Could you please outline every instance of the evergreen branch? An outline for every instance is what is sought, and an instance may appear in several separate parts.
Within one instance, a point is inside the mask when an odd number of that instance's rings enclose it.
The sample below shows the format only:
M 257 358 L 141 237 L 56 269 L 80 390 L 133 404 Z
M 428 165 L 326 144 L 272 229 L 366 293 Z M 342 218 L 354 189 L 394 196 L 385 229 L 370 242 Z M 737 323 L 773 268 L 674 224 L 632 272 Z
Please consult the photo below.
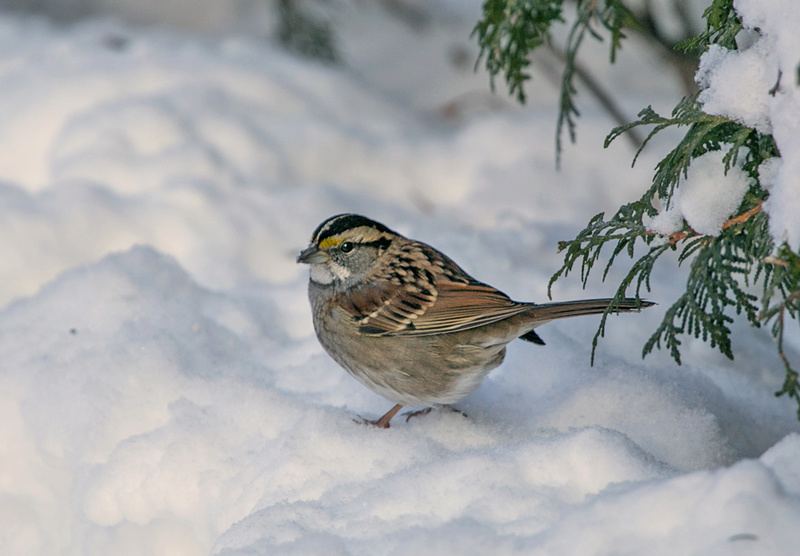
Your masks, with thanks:
M 735 38 L 742 29 L 742 23 L 734 9 L 733 0 L 713 0 L 711 4 L 703 13 L 703 17 L 706 21 L 706 29 L 699 36 L 687 40 L 677 45 L 676 49 L 687 51 L 700 49 L 705 50 L 712 44 L 716 44 L 733 51 L 737 49 Z
M 622 300 L 627 297 L 627 292 L 635 278 L 636 283 L 635 290 L 635 299 L 641 299 L 641 290 L 643 286 L 650 292 L 650 278 L 655 262 L 670 246 L 666 244 L 651 247 L 647 253 L 636 261 L 629 272 L 619 285 L 611 303 L 603 313 L 597 330 L 593 338 L 590 364 L 593 364 L 597 346 L 600 338 L 604 336 L 606 322 L 609 315 L 615 312 L 615 309 Z M 623 242 L 621 242 L 607 265 L 603 276 L 607 273 L 615 256 L 621 251 Z M 630 247 L 629 254 L 633 259 L 633 241 L 629 241 L 626 245 Z
M 498 74 L 503 74 L 509 92 L 522 104 L 526 102 L 525 84 L 531 77 L 529 70 L 531 53 L 542 44 L 549 43 L 551 26 L 557 22 L 564 22 L 562 12 L 564 0 L 486 0 L 483 5 L 483 16 L 473 29 L 471 36 L 476 36 L 480 49 L 475 68 L 483 61 L 490 77 L 491 90 L 495 91 L 495 79 Z M 576 77 L 582 77 L 577 61 L 577 55 L 586 33 L 598 40 L 603 41 L 602 29 L 610 35 L 610 60 L 613 64 L 625 34 L 623 28 L 637 26 L 636 20 L 621 0 L 577 0 L 576 5 L 577 17 L 569 32 L 564 56 L 565 66 L 561 81 L 559 114 L 556 127 L 556 145 L 557 165 L 560 161 L 562 133 L 567 128 L 571 142 L 575 142 L 576 118 L 580 115 L 573 97 L 578 93 L 574 82 Z M 592 27 L 596 22 L 598 29 Z
M 788 315 L 796 320 L 800 314 L 800 256 L 792 251 L 785 243 L 775 256 L 766 257 L 763 262 L 773 269 L 769 286 L 765 286 L 764 297 L 764 304 L 766 308 L 758 318 L 765 321 L 775 319 L 771 331 L 777 342 L 777 349 L 786 371 L 784 382 L 780 390 L 776 392 L 776 396 L 787 395 L 792 398 L 800 405 L 800 378 L 792 366 L 784 348 L 785 315 Z M 771 300 L 776 294 L 777 289 L 783 300 L 771 306 Z M 800 406 L 797 413 L 800 420 Z
M 654 347 L 661 347 L 663 342 L 676 362 L 681 363 L 679 349 L 681 343 L 677 336 L 687 333 L 709 342 L 712 347 L 716 347 L 729 358 L 734 358 L 731 347 L 729 326 L 734 320 L 726 312 L 726 307 L 734 307 L 737 314 L 744 311 L 751 322 L 757 322 L 757 297 L 742 288 L 735 275 L 746 275 L 750 273 L 750 259 L 742 254 L 740 249 L 731 238 L 722 235 L 716 238 L 702 236 L 695 239 L 691 252 L 694 256 L 688 278 L 686 291 L 667 311 L 661 324 L 644 346 L 643 355 L 650 353 Z
M 749 172 L 754 179 L 758 179 L 757 168 L 764 159 L 779 155 L 772 138 L 727 118 L 703 113 L 695 95 L 684 97 L 676 107 L 669 118 L 661 116 L 649 106 L 639 113 L 638 120 L 613 129 L 606 138 L 604 146 L 608 147 L 614 140 L 629 130 L 643 125 L 654 126 L 633 158 L 634 165 L 640 153 L 655 134 L 669 127 L 689 126 L 689 130 L 675 148 L 671 151 L 657 164 L 652 185 L 645 197 L 651 202 L 658 198 L 663 200 L 668 208 L 682 176 L 685 177 L 692 160 L 708 152 L 716 150 L 727 150 L 723 160 L 725 164 L 725 171 L 737 163 L 741 152 L 748 153 L 742 167 Z
M 622 109 L 605 87 L 576 59 L 574 62 L 574 78 L 577 78 L 618 126 L 626 125 L 628 117 L 624 114 Z M 641 148 L 643 141 L 636 129 L 630 129 L 626 136 L 629 141 L 635 150 Z M 552 43 L 548 46 L 558 60 L 565 64 L 567 60 L 565 52 Z M 560 133 L 556 133 L 557 149 L 560 149 Z M 579 115 L 576 109 L 576 115 Z
M 598 14 L 603 27 L 611 33 L 610 63 L 615 63 L 617 51 L 621 49 L 622 39 L 627 38 L 622 29 L 628 28 L 635 29 L 640 27 L 638 22 L 632 12 L 623 4 L 621 0 L 607 0 L 603 8 Z
M 621 40 L 625 37 L 622 28 L 637 26 L 636 21 L 631 12 L 618 0 L 607 0 L 598 12 L 598 0 L 577 0 L 577 18 L 568 35 L 565 53 L 565 68 L 563 73 L 560 94 L 560 106 L 556 129 L 556 156 L 557 166 L 560 166 L 560 155 L 562 151 L 562 138 L 564 127 L 568 130 L 570 140 L 573 144 L 576 139 L 576 118 L 580 115 L 574 100 L 577 91 L 574 80 L 579 70 L 577 55 L 586 33 L 599 41 L 603 41 L 603 36 L 591 26 L 596 20 L 611 35 L 610 62 L 615 63 L 617 51 L 621 48 Z
M 559 241 L 558 246 L 558 252 L 566 251 L 564 262 L 562 266 L 551 278 L 548 285 L 548 296 L 551 296 L 552 286 L 559 277 L 565 277 L 573 270 L 576 263 L 580 260 L 581 270 L 581 281 L 585 288 L 589 275 L 599 257 L 603 246 L 608 242 L 615 241 L 623 245 L 614 256 L 627 246 L 631 248 L 637 239 L 644 239 L 648 244 L 651 239 L 646 228 L 642 223 L 644 215 L 653 216 L 656 211 L 644 200 L 621 206 L 617 213 L 608 221 L 604 220 L 605 213 L 600 213 L 591 219 L 584 230 L 580 232 L 574 240 L 568 241 Z M 604 272 L 604 276 L 610 266 L 610 262 Z
M 573 82 L 576 68 L 576 59 L 578 50 L 583 40 L 584 34 L 589 28 L 589 20 L 592 15 L 591 10 L 584 9 L 589 2 L 578 2 L 578 19 L 569 32 L 565 54 L 565 68 L 563 73 L 560 94 L 560 106 L 556 129 L 556 164 L 560 167 L 560 155 L 562 151 L 561 137 L 564 125 L 566 124 L 571 142 L 575 142 L 575 117 L 580 116 L 573 99 L 577 91 Z
M 622 298 L 634 283 L 637 297 L 643 285 L 648 288 L 655 260 L 669 249 L 675 249 L 683 243 L 678 259 L 679 264 L 692 260 L 685 293 L 668 309 L 661 324 L 644 346 L 643 355 L 650 353 L 655 347 L 665 347 L 680 364 L 681 335 L 689 334 L 708 342 L 728 357 L 733 357 L 730 335 L 731 311 L 743 315 L 755 326 L 759 326 L 757 297 L 745 289 L 752 276 L 768 275 L 761 261 L 772 249 L 771 237 L 766 232 L 766 217 L 760 209 L 766 192 L 756 188 L 746 196 L 739 211 L 724 224 L 718 237 L 703 236 L 688 227 L 668 237 L 666 242 L 650 247 L 647 253 L 636 260 L 618 288 L 615 299 Z M 778 154 L 773 141 L 766 141 L 756 132 L 726 118 L 704 114 L 691 96 L 678 105 L 669 118 L 662 117 L 649 107 L 640 113 L 640 120 L 613 130 L 606 141 L 611 141 L 629 129 L 641 125 L 654 125 L 649 137 L 670 126 L 689 126 L 688 132 L 679 143 L 656 167 L 653 184 L 638 201 L 625 205 L 608 221 L 599 213 L 573 241 L 559 242 L 559 250 L 566 250 L 564 264 L 551 279 L 550 285 L 561 276 L 566 276 L 580 262 L 582 284 L 585 286 L 605 244 L 610 241 L 616 243 L 602 274 L 603 281 L 620 253 L 625 252 L 634 260 L 636 241 L 650 245 L 655 236 L 643 224 L 643 218 L 656 215 L 654 204 L 657 199 L 664 199 L 667 205 L 694 158 L 712 150 L 724 150 L 725 171 L 735 164 L 745 169 L 756 178 L 758 166 L 766 159 Z M 593 352 L 605 329 L 605 314 L 593 340 Z
M 727 118 L 704 113 L 696 95 L 681 99 L 669 117 L 661 116 L 649 106 L 640 112 L 636 121 L 614 127 L 606 138 L 605 146 L 642 126 L 650 126 L 632 161 L 634 165 L 643 149 L 658 132 L 671 127 L 687 127 L 683 138 L 656 166 L 651 185 L 638 200 L 624 205 L 607 221 L 603 212 L 594 216 L 574 240 L 559 242 L 559 251 L 564 251 L 564 263 L 548 283 L 548 296 L 556 280 L 578 270 L 583 287 L 597 263 L 603 267 L 602 280 L 624 252 L 634 262 L 616 290 L 614 301 L 603 315 L 592 343 L 592 361 L 599 339 L 604 335 L 607 316 L 633 286 L 638 299 L 643 287 L 648 291 L 655 263 L 667 250 L 678 251 L 678 264 L 690 263 L 685 292 L 667 309 L 663 320 L 643 348 L 643 356 L 657 347 L 667 349 L 676 362 L 681 363 L 682 336 L 688 334 L 708 342 L 728 357 L 733 358 L 730 325 L 739 314 L 755 327 L 772 320 L 772 329 L 786 373 L 783 388 L 776 395 L 787 395 L 800 403 L 800 379 L 783 347 L 786 316 L 797 320 L 800 315 L 800 256 L 784 244 L 776 251 L 768 226 L 768 218 L 761 207 L 769 192 L 760 182 L 759 170 L 766 160 L 780 155 L 773 138 Z M 476 66 L 484 59 L 494 88 L 494 76 L 503 72 L 509 91 L 525 102 L 524 84 L 529 78 L 530 52 L 549 41 L 550 25 L 562 19 L 563 0 L 485 0 L 484 18 L 474 28 L 481 50 Z M 735 166 L 748 174 L 752 184 L 734 215 L 727 220 L 716 237 L 700 235 L 685 222 L 682 229 L 662 239 L 646 228 L 645 222 L 658 213 L 657 206 L 668 209 L 693 160 L 711 151 L 721 151 L 724 172 Z M 635 22 L 620 0 L 576 0 L 577 16 L 569 31 L 563 57 L 565 68 L 561 81 L 560 111 L 556 129 L 557 158 L 561 151 L 561 137 L 565 129 L 575 141 L 577 110 L 575 79 L 583 79 L 577 56 L 586 34 L 598 40 L 610 35 L 610 59 L 613 64 L 626 27 Z M 735 38 L 743 27 L 731 0 L 713 0 L 705 12 L 706 28 L 699 36 L 679 45 L 686 50 L 706 49 L 715 44 L 732 51 L 737 48 Z M 606 262 L 599 263 L 604 245 L 614 244 Z M 761 299 L 752 293 L 751 286 L 762 285 Z M 643 255 L 637 255 L 636 246 L 647 248 Z M 772 93 L 778 90 L 780 75 Z
M 476 70 L 483 59 L 490 78 L 490 87 L 495 90 L 494 80 L 497 74 L 503 72 L 510 95 L 516 94 L 519 103 L 524 104 L 526 99 L 524 84 L 529 79 L 530 53 L 549 40 L 549 30 L 553 23 L 563 21 L 561 13 L 563 0 L 486 0 L 483 5 L 483 17 L 474 27 L 471 36 L 477 36 L 480 51 L 475 66 Z
M 779 355 L 784 365 L 786 375 L 781 389 L 775 393 L 776 396 L 787 395 L 792 398 L 800 405 L 800 382 L 797 371 L 792 368 L 783 346 L 785 323 L 785 315 L 787 311 L 792 313 L 791 306 L 794 305 L 794 314 L 793 318 L 796 318 L 797 306 L 798 299 L 800 299 L 800 290 L 794 292 L 782 303 L 773 311 L 770 317 L 777 315 L 777 318 L 772 328 L 772 332 L 777 341 L 777 347 Z M 800 419 L 800 406 L 797 412 L 798 419 Z

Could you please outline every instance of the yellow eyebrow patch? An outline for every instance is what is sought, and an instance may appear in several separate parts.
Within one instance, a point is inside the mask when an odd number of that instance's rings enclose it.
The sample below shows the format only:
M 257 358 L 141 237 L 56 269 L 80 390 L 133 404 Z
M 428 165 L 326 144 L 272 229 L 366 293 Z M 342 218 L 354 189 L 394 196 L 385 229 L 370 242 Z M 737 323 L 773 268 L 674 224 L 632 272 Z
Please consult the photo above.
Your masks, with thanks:
M 343 237 L 333 236 L 324 239 L 319 245 L 319 248 L 325 249 L 336 246 L 344 241 Z

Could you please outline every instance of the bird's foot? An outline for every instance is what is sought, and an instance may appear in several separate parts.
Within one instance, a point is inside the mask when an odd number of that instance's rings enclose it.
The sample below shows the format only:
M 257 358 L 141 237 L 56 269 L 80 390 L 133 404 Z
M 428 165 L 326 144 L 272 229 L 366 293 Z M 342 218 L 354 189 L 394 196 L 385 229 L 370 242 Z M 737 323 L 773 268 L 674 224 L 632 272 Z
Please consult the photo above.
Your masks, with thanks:
M 407 412 L 403 414 L 406 418 L 407 423 L 411 418 L 423 416 L 428 414 L 436 408 L 433 407 L 429 407 L 421 410 Z M 449 405 L 442 405 L 437 407 L 438 408 L 446 409 L 459 414 L 466 418 L 468 416 L 460 410 Z

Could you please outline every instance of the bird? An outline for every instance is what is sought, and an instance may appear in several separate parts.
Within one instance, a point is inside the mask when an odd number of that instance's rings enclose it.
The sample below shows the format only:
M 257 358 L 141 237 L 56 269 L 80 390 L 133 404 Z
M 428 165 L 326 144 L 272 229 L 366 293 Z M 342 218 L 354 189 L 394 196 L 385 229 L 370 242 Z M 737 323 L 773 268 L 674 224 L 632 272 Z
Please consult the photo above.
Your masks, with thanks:
M 434 407 L 451 405 L 473 393 L 492 370 L 500 365 L 505 356 L 507 344 L 516 339 L 544 345 L 534 328 L 553 320 L 584 315 L 637 311 L 655 304 L 637 297 L 615 301 L 610 298 L 547 303 L 517 302 L 499 290 L 473 278 L 444 253 L 425 243 L 408 238 L 365 216 L 348 213 L 333 216 L 322 222 L 313 232 L 309 246 L 300 252 L 296 262 L 310 265 L 308 293 L 316 336 L 327 353 L 351 375 L 365 386 L 396 405 L 377 420 L 361 420 L 379 428 L 389 428 L 391 419 L 405 406 L 425 408 L 409 414 L 407 418 L 428 412 Z

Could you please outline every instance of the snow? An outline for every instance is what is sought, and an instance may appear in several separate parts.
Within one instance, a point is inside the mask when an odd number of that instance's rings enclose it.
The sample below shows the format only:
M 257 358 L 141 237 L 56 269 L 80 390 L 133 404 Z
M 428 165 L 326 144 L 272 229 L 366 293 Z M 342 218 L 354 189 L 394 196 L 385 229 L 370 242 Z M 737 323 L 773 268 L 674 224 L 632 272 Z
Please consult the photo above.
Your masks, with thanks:
M 698 98 L 705 112 L 730 118 L 765 134 L 772 132 L 767 91 L 774 85 L 778 70 L 777 64 L 774 58 L 774 46 L 769 44 L 764 40 L 758 40 L 745 50 L 731 51 L 714 44 L 702 55 L 700 65 L 695 80 L 702 89 Z
M 561 172 L 555 171 L 552 139 L 557 91 L 542 75 L 533 78 L 528 108 L 489 96 L 487 75 L 447 62 L 452 47 L 477 54 L 468 37 L 475 6 L 448 12 L 413 34 L 381 9 L 361 4 L 341 22 L 349 66 L 324 67 L 243 35 L 212 39 L 91 19 L 66 28 L 0 14 L 0 386 L 0 546 L 12 555 L 89 554 L 613 554 L 791 554 L 800 542 L 799 428 L 793 401 L 774 397 L 784 372 L 768 331 L 735 326 L 736 361 L 728 361 L 700 341 L 685 339 L 683 368 L 662 352 L 641 361 L 640 348 L 684 283 L 682 271 L 668 266 L 653 280 L 655 308 L 611 320 L 593 368 L 589 366 L 590 339 L 598 322 L 591 318 L 552 323 L 541 329 L 547 347 L 511 344 L 506 362 L 460 407 L 468 416 L 442 410 L 380 431 L 353 423 L 355 416 L 378 417 L 391 405 L 353 380 L 326 355 L 315 339 L 306 295 L 307 271 L 293 261 L 318 223 L 334 213 L 357 211 L 444 250 L 472 274 L 519 299 L 544 300 L 547 282 L 560 263 L 556 242 L 573 236 L 592 215 L 637 197 L 659 155 L 645 152 L 636 169 L 628 170 L 633 152 L 623 144 L 602 151 L 602 138 L 614 124 L 584 95 L 578 145 L 565 150 Z M 633 81 L 649 87 L 630 107 L 631 115 L 649 103 L 675 104 L 679 85 L 643 44 L 631 43 L 615 68 L 605 68 L 606 51 L 591 52 L 607 86 L 619 85 L 631 98 Z M 555 286 L 556 299 L 609 295 L 612 286 L 566 279 Z M 789 154 L 784 151 L 773 187 L 779 190 Z M 796 360 L 800 343 L 790 333 L 785 348 Z M 412 65 L 399 54 L 407 46 L 420 54 Z M 612 285 L 625 269 L 611 269 Z
M 742 21 L 744 29 L 736 40 L 740 50 L 732 52 L 714 45 L 703 55 L 696 80 L 703 89 L 698 99 L 707 113 L 728 117 L 751 127 L 762 133 L 772 133 L 781 155 L 780 168 L 775 171 L 775 178 L 770 190 L 770 197 L 764 204 L 764 209 L 768 215 L 771 234 L 777 243 L 787 242 L 796 251 L 800 246 L 800 189 L 795 178 L 800 170 L 800 84 L 797 78 L 797 69 L 800 62 L 800 38 L 796 31 L 800 23 L 800 4 L 791 0 L 735 0 L 734 6 Z
M 723 160 L 725 151 L 712 151 L 694 159 L 685 174 L 681 179 L 672 201 L 672 206 L 658 214 L 651 222 L 650 229 L 659 234 L 667 236 L 682 229 L 684 220 L 695 232 L 704 235 L 717 236 L 728 219 L 737 212 L 752 182 L 748 174 L 738 166 L 731 166 L 725 173 Z

